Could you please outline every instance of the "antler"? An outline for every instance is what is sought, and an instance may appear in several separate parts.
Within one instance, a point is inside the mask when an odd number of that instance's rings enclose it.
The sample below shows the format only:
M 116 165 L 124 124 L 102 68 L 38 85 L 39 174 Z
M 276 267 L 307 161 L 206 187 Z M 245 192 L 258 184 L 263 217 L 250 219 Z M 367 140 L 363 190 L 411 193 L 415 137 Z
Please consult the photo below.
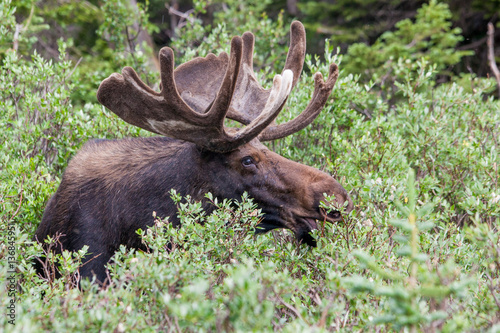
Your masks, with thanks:
M 291 27 L 291 43 L 283 73 L 275 76 L 271 90 L 263 89 L 256 79 L 252 66 L 254 35 L 248 32 L 241 37 L 234 37 L 231 42 L 230 56 L 223 52 L 218 57 L 210 54 L 204 58 L 196 58 L 181 65 L 174 71 L 174 58 L 173 51 L 167 47 L 160 49 L 161 85 L 161 92 L 155 92 L 140 80 L 136 72 L 131 67 L 125 67 L 121 75 L 115 73 L 101 83 L 97 93 L 98 101 L 129 123 L 155 133 L 161 134 L 192 142 L 211 151 L 224 152 L 230 151 L 258 136 L 262 140 L 271 140 L 288 135 L 307 126 L 320 112 L 332 89 L 338 74 L 336 65 L 330 66 L 330 76 L 325 84 L 319 72 L 315 76 L 315 90 L 312 100 L 304 112 L 296 118 L 284 124 L 270 126 L 281 110 L 292 88 L 298 82 L 305 55 L 305 31 L 301 22 L 295 21 Z M 225 128 L 224 121 L 225 117 L 238 121 L 247 126 L 241 129 Z
M 331 64 L 329 70 L 329 74 L 328 78 L 325 82 L 321 73 L 317 72 L 314 76 L 315 86 L 312 98 L 305 110 L 295 118 L 283 124 L 268 127 L 258 138 L 262 141 L 270 141 L 285 137 L 301 130 L 314 121 L 321 111 L 326 103 L 329 96 L 338 78 L 339 73 L 337 64 Z

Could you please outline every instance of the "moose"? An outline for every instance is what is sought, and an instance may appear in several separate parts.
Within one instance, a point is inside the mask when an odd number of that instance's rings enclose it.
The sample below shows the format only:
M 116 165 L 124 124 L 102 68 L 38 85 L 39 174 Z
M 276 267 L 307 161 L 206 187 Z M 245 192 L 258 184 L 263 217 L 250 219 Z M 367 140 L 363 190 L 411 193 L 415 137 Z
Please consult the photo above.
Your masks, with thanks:
M 95 278 L 99 284 L 105 283 L 107 275 L 106 265 L 120 245 L 140 249 L 144 246 L 135 231 L 154 225 L 153 211 L 157 217 L 166 218 L 176 227 L 180 224 L 176 206 L 170 196 L 171 189 L 202 203 L 205 210 L 210 211 L 214 206 L 204 198 L 209 191 L 215 198 L 239 200 L 246 191 L 263 213 L 256 234 L 279 228 L 291 229 L 299 243 L 317 246 L 309 231 L 317 228 L 317 221 L 340 221 L 343 210 L 327 213 L 319 207 L 325 195 L 334 195 L 338 205 L 348 212 L 354 207 L 346 190 L 331 176 L 314 168 L 291 161 L 269 150 L 261 142 L 283 138 L 308 126 L 319 114 L 330 95 L 338 76 L 337 64 L 330 64 L 328 77 L 325 81 L 320 73 L 314 74 L 314 92 L 305 110 L 292 120 L 278 125 L 275 120 L 300 76 L 305 56 L 305 28 L 296 20 L 290 27 L 290 44 L 283 72 L 274 76 L 272 87 L 266 90 L 258 83 L 253 68 L 254 35 L 249 32 L 232 38 L 229 55 L 223 52 L 218 56 L 211 54 L 193 59 L 175 68 L 173 50 L 165 46 L 159 53 L 161 83 L 159 92 L 153 90 L 143 82 L 132 68 L 126 66 L 120 74 L 114 73 L 102 82 L 97 92 L 99 102 L 130 124 L 160 135 L 152 137 L 89 141 L 69 162 L 56 193 L 50 198 L 34 238 L 42 242 L 49 236 L 60 236 L 57 251 L 66 250 L 77 251 L 87 244 L 88 252 L 79 271 L 82 278 Z M 242 127 L 227 127 L 224 123 L 226 118 L 240 123 Z

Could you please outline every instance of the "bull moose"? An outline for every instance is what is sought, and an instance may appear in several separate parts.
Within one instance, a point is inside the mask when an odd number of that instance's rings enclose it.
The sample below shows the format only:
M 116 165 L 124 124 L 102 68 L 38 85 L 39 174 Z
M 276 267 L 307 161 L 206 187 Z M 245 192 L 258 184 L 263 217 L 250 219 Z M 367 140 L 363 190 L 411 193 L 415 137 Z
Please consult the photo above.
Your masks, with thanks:
M 88 244 L 88 254 L 80 268 L 80 276 L 88 278 L 95 276 L 99 284 L 106 280 L 106 264 L 121 244 L 133 248 L 142 248 L 141 241 L 135 230 L 154 225 L 153 211 L 159 217 L 168 217 L 171 224 L 180 225 L 176 206 L 170 197 L 170 190 L 174 189 L 183 196 L 190 195 L 193 200 L 202 201 L 206 211 L 212 209 L 210 203 L 204 201 L 204 193 L 211 192 L 214 197 L 238 200 L 246 191 L 262 211 L 263 216 L 256 232 L 264 232 L 277 228 L 287 228 L 293 232 L 299 242 L 314 246 L 316 242 L 309 232 L 317 227 L 316 220 L 339 221 L 342 212 L 325 213 L 319 206 L 324 194 L 334 195 L 339 205 L 350 211 L 353 205 L 346 190 L 331 176 L 314 168 L 291 161 L 267 149 L 261 142 L 285 137 L 304 128 L 317 117 L 330 95 L 338 76 L 338 67 L 334 63 L 329 66 L 329 76 L 325 82 L 320 72 L 314 75 L 315 86 L 312 98 L 305 110 L 293 120 L 280 124 L 274 122 L 299 78 L 305 57 L 305 28 L 296 20 L 290 28 L 290 46 L 282 75 L 275 75 L 271 89 L 265 89 L 257 82 L 253 69 L 254 34 L 248 32 L 232 38 L 230 56 L 225 53 L 192 59 L 174 69 L 174 58 L 172 49 L 165 47 L 160 50 L 161 92 L 156 92 L 146 85 L 132 68 L 126 66 L 120 74 L 115 73 L 101 83 L 97 93 L 99 102 L 130 124 L 163 136 L 114 140 L 90 140 L 72 159 L 64 172 L 60 186 L 48 203 L 34 238 L 41 242 L 48 236 L 60 235 L 58 252 L 62 249 L 76 251 Z M 242 128 L 233 128 L 223 125 L 226 117 L 242 124 Z

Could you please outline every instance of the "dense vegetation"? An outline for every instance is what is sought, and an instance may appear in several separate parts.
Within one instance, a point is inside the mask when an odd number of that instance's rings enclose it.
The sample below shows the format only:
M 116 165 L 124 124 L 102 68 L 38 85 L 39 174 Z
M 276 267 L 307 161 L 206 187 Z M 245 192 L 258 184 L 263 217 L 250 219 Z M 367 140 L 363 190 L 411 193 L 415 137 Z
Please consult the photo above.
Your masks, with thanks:
M 161 331 L 402 331 L 500 331 L 500 190 L 499 186 L 500 104 L 493 96 L 496 81 L 471 74 L 454 75 L 449 68 L 471 54 L 455 49 L 462 32 L 450 25 L 452 14 L 445 2 L 425 1 L 412 20 L 403 20 L 370 45 L 359 44 L 341 55 L 328 39 L 322 56 L 308 55 L 303 76 L 279 118 L 282 122 L 303 110 L 312 92 L 312 73 L 319 71 L 326 75 L 329 63 L 337 62 L 342 72 L 329 102 L 317 120 L 301 132 L 271 144 L 273 150 L 286 157 L 332 173 L 348 190 L 357 207 L 341 223 L 322 225 L 316 233 L 318 248 L 298 247 L 289 231 L 278 231 L 254 238 L 253 229 L 260 219 L 250 198 L 244 197 L 238 205 L 213 201 L 218 209 L 207 217 L 195 201 L 185 205 L 177 195 L 183 227 L 176 230 L 160 219 L 152 230 L 139 231 L 150 248 L 148 253 L 122 248 L 109 266 L 113 284 L 104 290 L 84 281 L 79 289 L 74 287 L 81 253 L 51 256 L 49 265 L 59 263 L 62 278 L 48 281 L 36 275 L 31 263 L 43 250 L 31 240 L 49 197 L 55 192 L 68 161 L 88 138 L 115 138 L 152 135 L 124 123 L 97 103 L 94 93 L 102 79 L 130 64 L 153 86 L 159 79 L 147 45 L 138 43 L 138 29 L 160 34 L 149 18 L 158 1 L 131 7 L 128 1 L 70 2 L 7 0 L 0 3 L 0 219 L 0 304 L 0 326 L 6 332 Z M 195 1 L 190 15 L 179 24 L 171 41 L 178 63 L 209 52 L 227 50 L 229 37 L 251 29 L 257 37 L 255 65 L 261 80 L 266 83 L 284 64 L 290 18 L 281 12 L 271 18 L 265 13 L 271 1 L 228 2 L 223 6 L 210 7 L 205 1 Z M 210 26 L 203 23 L 208 9 L 212 10 Z M 438 80 L 446 74 L 450 80 Z

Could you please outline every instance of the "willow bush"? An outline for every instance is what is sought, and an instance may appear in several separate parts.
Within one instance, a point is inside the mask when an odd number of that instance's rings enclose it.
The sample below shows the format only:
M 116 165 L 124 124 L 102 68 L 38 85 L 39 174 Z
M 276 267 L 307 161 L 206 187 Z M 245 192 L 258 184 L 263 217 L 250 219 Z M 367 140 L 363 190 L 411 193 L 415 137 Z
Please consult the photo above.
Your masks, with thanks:
M 16 4 L 35 20 L 38 27 L 43 27 L 43 4 L 35 1 L 2 2 L 0 10 L 8 18 L 0 22 L 0 126 L 0 206 L 1 229 L 0 278 L 1 325 L 4 331 L 93 331 L 114 332 L 137 331 L 388 331 L 500 331 L 500 245 L 499 241 L 500 191 L 498 186 L 500 103 L 489 96 L 492 80 L 476 78 L 468 82 L 472 90 L 455 83 L 436 85 L 437 66 L 431 59 L 415 57 L 413 66 L 400 66 L 401 58 L 380 66 L 395 66 L 400 76 L 394 86 L 399 97 L 392 106 L 379 92 L 380 82 L 366 83 L 359 75 L 346 71 L 355 59 L 342 57 L 327 42 L 324 58 L 308 55 L 303 75 L 278 121 L 286 121 L 305 108 L 313 89 L 312 72 L 327 73 L 329 63 L 336 62 L 341 67 L 340 77 L 325 109 L 311 126 L 292 136 L 269 144 L 272 149 L 288 158 L 322 169 L 334 175 L 349 191 L 356 209 L 336 224 L 323 224 L 314 233 L 319 245 L 315 249 L 296 245 L 289 231 L 277 231 L 255 238 L 253 231 L 261 216 L 251 198 L 244 196 L 240 202 L 217 201 L 207 194 L 217 209 L 209 215 L 200 210 L 200 204 L 171 193 L 179 205 L 182 228 L 172 228 L 167 220 L 158 220 L 153 228 L 138 231 L 150 249 L 145 252 L 121 248 L 109 265 L 111 285 L 103 290 L 86 280 L 75 288 L 78 265 L 85 250 L 51 257 L 49 265 L 58 264 L 63 277 L 50 281 L 36 275 L 31 261 L 42 253 L 41 246 L 31 241 L 48 199 L 55 191 L 68 160 L 89 138 L 114 138 L 149 135 L 126 124 L 94 101 L 98 83 L 116 66 L 106 53 L 73 58 L 79 44 L 62 36 L 58 43 L 58 57 L 50 60 L 32 50 L 40 31 L 26 28 L 16 38 L 16 25 L 28 22 L 13 19 Z M 257 33 L 258 50 L 274 50 L 257 56 L 259 80 L 266 80 L 283 65 L 289 22 L 268 20 L 259 6 L 249 8 L 231 2 L 227 14 L 232 16 L 231 24 L 206 27 L 195 19 L 180 32 L 174 44 L 179 60 L 228 46 L 229 36 L 241 33 L 238 26 L 257 27 L 261 17 L 267 20 Z M 116 21 L 128 22 L 130 7 L 122 1 L 120 7 L 99 7 L 101 31 L 110 26 L 106 14 Z M 134 56 L 121 53 L 119 63 L 146 64 L 147 56 L 138 49 Z M 122 27 L 105 32 L 95 44 L 101 47 L 112 40 L 110 34 L 122 34 Z M 144 76 L 159 77 L 144 66 Z

